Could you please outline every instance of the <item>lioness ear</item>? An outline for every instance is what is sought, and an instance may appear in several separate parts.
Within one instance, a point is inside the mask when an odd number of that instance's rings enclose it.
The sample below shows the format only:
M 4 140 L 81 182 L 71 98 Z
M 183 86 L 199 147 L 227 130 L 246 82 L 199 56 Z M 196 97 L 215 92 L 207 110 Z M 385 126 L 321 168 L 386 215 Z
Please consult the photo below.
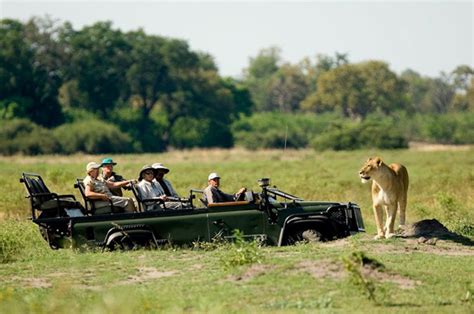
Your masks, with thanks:
M 383 162 L 381 158 L 380 157 L 376 157 L 374 160 L 377 165 L 377 166 L 381 166 Z

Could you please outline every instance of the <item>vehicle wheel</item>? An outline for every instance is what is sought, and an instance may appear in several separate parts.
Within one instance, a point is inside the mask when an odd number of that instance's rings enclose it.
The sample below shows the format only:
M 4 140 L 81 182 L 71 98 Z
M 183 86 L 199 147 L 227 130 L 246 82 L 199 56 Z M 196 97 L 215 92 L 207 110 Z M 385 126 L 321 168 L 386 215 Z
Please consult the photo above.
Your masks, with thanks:
M 290 234 L 287 239 L 287 243 L 288 245 L 292 245 L 298 243 L 313 243 L 323 241 L 323 234 L 318 231 L 314 229 L 305 229 L 303 230 L 298 230 Z
M 46 242 L 48 242 L 49 245 L 52 249 L 57 250 L 59 249 L 59 238 L 52 233 L 48 231 L 49 230 L 41 226 L 39 227 L 40 233 L 41 235 Z
M 128 251 L 132 250 L 136 248 L 136 243 L 126 236 L 122 237 L 120 237 L 113 240 L 107 245 L 107 248 L 111 251 L 119 250 L 122 251 Z

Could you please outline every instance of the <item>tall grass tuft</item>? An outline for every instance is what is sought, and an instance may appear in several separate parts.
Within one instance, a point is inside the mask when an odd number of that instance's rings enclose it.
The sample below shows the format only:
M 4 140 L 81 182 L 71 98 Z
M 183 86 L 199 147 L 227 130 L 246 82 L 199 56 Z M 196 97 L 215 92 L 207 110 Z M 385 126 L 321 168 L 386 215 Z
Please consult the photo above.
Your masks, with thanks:
M 347 271 L 349 273 L 351 282 L 356 286 L 359 287 L 363 294 L 371 301 L 376 302 L 376 297 L 375 293 L 376 289 L 374 281 L 362 272 L 363 266 L 369 263 L 373 264 L 377 267 L 383 267 L 383 265 L 378 262 L 367 257 L 364 252 L 360 251 L 356 251 L 351 253 L 348 257 L 344 257 L 342 260 L 344 267 Z
M 238 266 L 247 264 L 262 263 L 264 256 L 261 248 L 263 243 L 257 239 L 250 241 L 246 241 L 242 232 L 238 230 L 234 231 L 235 242 L 229 244 L 224 253 L 221 257 L 221 261 L 224 266 L 224 268 L 229 269 Z
M 33 223 L 14 219 L 7 219 L 9 220 L 0 221 L 0 263 L 7 263 L 19 260 L 23 260 L 35 256 L 47 254 L 51 251 L 46 242 L 42 239 L 37 227 Z

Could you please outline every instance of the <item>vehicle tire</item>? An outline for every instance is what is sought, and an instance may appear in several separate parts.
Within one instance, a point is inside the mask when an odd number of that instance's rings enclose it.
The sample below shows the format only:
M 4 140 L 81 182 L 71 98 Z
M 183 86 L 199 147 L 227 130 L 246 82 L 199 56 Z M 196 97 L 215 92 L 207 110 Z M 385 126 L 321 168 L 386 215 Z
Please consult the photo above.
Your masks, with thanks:
M 108 250 L 111 251 L 119 250 L 122 251 L 128 251 L 136 249 L 137 247 L 136 243 L 131 239 L 127 236 L 122 236 L 124 237 L 120 237 L 116 238 L 110 242 L 107 246 Z
M 48 243 L 51 248 L 51 249 L 58 250 L 60 247 L 59 241 L 59 237 L 50 232 L 47 228 L 40 226 L 39 227 L 40 233 L 44 240 Z
M 322 233 L 314 229 L 301 229 L 291 233 L 288 235 L 286 243 L 289 245 L 293 245 L 299 243 L 313 243 L 320 242 L 324 240 Z

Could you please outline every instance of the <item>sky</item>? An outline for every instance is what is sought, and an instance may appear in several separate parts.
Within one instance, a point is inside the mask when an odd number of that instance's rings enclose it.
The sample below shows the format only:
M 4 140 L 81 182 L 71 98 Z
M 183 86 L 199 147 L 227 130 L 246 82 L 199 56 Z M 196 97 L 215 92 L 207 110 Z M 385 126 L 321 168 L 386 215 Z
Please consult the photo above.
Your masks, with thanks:
M 213 56 L 221 75 L 238 77 L 242 75 L 242 70 L 249 65 L 249 58 L 257 56 L 261 49 L 276 46 L 280 48 L 283 61 L 295 64 L 307 56 L 314 59 L 317 54 L 333 55 L 337 52 L 347 53 L 350 62 L 359 62 L 367 60 L 381 60 L 387 62 L 392 70 L 399 73 L 409 68 L 425 76 L 436 77 L 442 72 L 449 72 L 459 65 L 464 64 L 474 67 L 474 1 L 367 1 L 270 1 L 264 0 L 248 2 L 242 1 L 134 1 L 76 1 L 66 0 L 54 2 L 48 1 L 0 0 L 0 18 L 12 18 L 26 21 L 33 16 L 49 16 L 62 22 L 69 21 L 76 30 L 99 21 L 112 21 L 114 27 L 126 31 L 143 28 L 146 33 L 187 40 L 192 50 L 205 52 Z

